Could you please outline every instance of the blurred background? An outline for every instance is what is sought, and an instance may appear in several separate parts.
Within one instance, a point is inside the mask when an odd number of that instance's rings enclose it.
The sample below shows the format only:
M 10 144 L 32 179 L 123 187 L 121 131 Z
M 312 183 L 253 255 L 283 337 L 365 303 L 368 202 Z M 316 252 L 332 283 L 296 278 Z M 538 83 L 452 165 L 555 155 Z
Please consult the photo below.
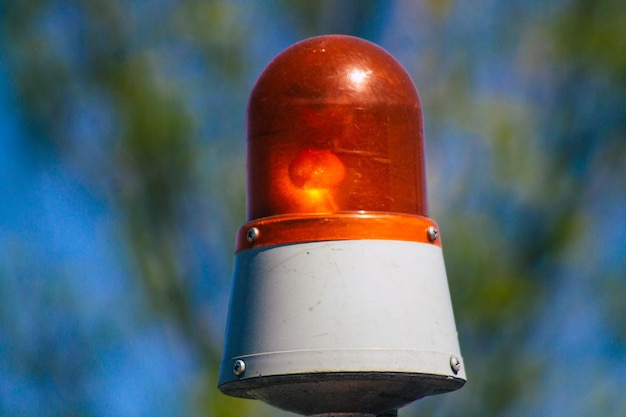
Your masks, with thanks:
M 422 96 L 425 121 L 430 215 L 441 227 L 453 304 L 469 381 L 459 392 L 426 398 L 400 411 L 401 416 L 626 416 L 626 8 L 626 2 L 602 0 L 490 0 L 358 1 L 92 0 L 6 0 L 0 3 L 0 416 L 290 416 L 256 401 L 231 399 L 218 392 L 216 384 L 228 300 L 235 231 L 245 220 L 245 114 L 248 94 L 264 66 L 283 49 L 306 37 L 329 33 L 351 34 L 373 41 L 391 52 L 411 74 Z

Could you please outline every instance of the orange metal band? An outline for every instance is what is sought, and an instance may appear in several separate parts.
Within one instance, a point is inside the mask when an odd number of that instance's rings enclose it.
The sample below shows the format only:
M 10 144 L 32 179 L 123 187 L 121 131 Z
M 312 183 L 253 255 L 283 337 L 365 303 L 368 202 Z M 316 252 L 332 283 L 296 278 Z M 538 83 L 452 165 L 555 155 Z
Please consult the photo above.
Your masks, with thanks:
M 442 247 L 437 225 L 434 221 L 426 217 L 414 215 L 390 213 L 366 212 L 349 212 L 312 215 L 282 215 L 263 218 L 252 221 L 242 226 L 237 233 L 236 252 L 251 248 L 274 245 L 320 241 L 343 240 L 363 240 L 368 239 L 409 241 L 433 244 Z

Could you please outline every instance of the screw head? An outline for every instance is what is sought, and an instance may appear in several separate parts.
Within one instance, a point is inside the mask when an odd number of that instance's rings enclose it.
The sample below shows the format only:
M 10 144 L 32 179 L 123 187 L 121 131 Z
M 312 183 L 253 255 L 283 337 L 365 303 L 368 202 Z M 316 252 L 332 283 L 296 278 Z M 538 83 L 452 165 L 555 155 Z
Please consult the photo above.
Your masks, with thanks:
M 461 368 L 461 363 L 459 359 L 455 356 L 452 356 L 450 359 L 450 366 L 454 374 L 458 374 Z
M 244 361 L 240 359 L 234 362 L 233 369 L 233 373 L 237 376 L 242 376 L 245 371 L 246 366 Z
M 248 229 L 246 237 L 247 237 L 248 242 L 252 243 L 252 242 L 256 241 L 260 234 L 260 233 L 259 229 L 255 227 L 250 227 L 252 228 Z
M 432 242 L 436 240 L 438 236 L 439 233 L 437 228 L 434 226 L 429 226 L 427 229 L 427 235 L 428 239 Z

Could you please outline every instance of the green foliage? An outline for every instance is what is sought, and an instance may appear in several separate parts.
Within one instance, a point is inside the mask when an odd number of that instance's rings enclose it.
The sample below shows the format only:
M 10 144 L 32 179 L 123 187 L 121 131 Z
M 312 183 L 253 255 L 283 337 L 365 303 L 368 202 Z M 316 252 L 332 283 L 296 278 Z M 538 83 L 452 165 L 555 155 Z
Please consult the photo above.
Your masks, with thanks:
M 606 76 L 619 80 L 626 80 L 626 6 L 623 2 L 610 0 L 595 1 L 589 0 L 572 1 L 570 12 L 562 15 L 556 22 L 555 40 L 559 56 L 568 64 L 582 67 L 591 72 L 596 72 L 598 76 Z

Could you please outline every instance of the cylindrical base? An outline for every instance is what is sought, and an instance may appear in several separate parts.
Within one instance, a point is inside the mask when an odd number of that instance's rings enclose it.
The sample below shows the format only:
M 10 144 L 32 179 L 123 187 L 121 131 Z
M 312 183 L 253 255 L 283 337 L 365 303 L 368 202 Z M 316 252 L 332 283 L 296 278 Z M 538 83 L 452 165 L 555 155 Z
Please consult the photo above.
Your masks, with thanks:
M 322 414 L 334 415 L 351 413 L 380 415 L 390 410 L 399 408 L 425 396 L 452 391 L 461 388 L 466 381 L 462 379 L 433 375 L 401 373 L 364 372 L 362 373 L 320 373 L 258 377 L 226 384 L 219 386 L 223 393 L 238 397 L 258 399 L 282 409 L 308 416 Z
M 220 369 L 219 388 L 226 394 L 247 398 L 256 398 L 283 409 L 305 415 L 344 413 L 378 414 L 398 408 L 424 396 L 458 389 L 464 384 L 465 378 L 451 305 L 441 247 L 425 243 L 382 240 L 316 242 L 250 249 L 237 253 L 224 357 Z
M 315 414 L 307 417 L 397 417 L 397 410 L 391 410 L 382 414 L 360 413 L 331 413 Z
M 308 416 L 309 417 L 380 417 L 376 415 L 375 414 L 363 413 L 324 413 L 322 414 L 316 414 Z M 386 417 L 388 416 L 383 416 Z

